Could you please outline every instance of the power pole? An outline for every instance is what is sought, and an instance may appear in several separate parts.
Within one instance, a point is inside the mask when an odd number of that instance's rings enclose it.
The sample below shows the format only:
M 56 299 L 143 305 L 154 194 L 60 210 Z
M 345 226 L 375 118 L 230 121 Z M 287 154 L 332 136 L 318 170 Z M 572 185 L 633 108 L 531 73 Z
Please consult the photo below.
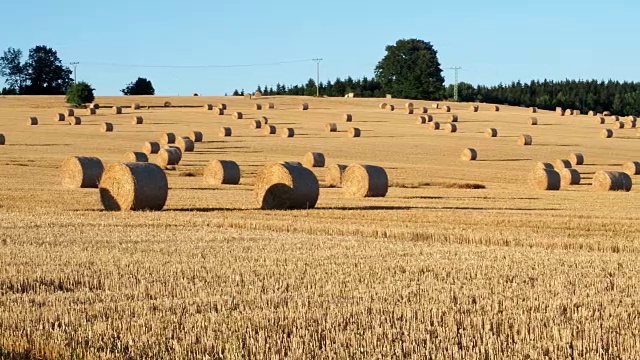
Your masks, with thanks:
M 316 62 L 317 66 L 317 72 L 316 83 L 317 95 L 315 96 L 319 97 L 320 96 L 319 89 L 319 82 L 320 66 L 320 62 L 324 59 L 320 58 L 314 58 L 316 59 L 311 59 Z
M 78 62 L 70 62 L 70 66 L 71 64 L 74 68 L 74 83 L 77 83 L 77 65 L 80 63 Z
M 460 67 L 451 67 L 447 69 L 450 69 L 455 71 L 454 94 L 454 101 L 458 102 L 458 86 L 459 82 L 458 80 L 459 70 L 463 68 Z

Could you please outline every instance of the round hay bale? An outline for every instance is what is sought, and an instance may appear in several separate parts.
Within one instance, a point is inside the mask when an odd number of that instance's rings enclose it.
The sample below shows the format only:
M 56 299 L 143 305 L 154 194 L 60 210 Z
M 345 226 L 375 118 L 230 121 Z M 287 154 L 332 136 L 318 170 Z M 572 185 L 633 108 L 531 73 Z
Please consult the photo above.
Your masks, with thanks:
M 613 120 L 615 122 L 620 120 L 620 117 L 617 115 L 612 115 L 611 117 Z
M 605 124 L 605 118 L 601 116 L 596 116 L 595 119 L 596 124 Z
M 440 128 L 440 123 L 436 121 L 433 121 L 428 123 L 428 128 L 432 130 L 439 130 Z
M 67 117 L 69 125 L 81 125 L 81 118 L 76 116 L 70 116 L 72 117 Z
M 71 188 L 97 188 L 104 169 L 102 161 L 96 157 L 74 156 L 65 158 L 60 167 L 60 173 L 63 186 Z
M 478 112 L 479 110 L 479 105 L 473 105 L 470 107 L 470 111 L 473 112 Z
M 422 115 L 417 118 L 416 124 L 425 124 L 429 121 L 427 121 L 427 116 Z
M 637 121 L 637 117 L 636 117 L 632 115 L 628 116 L 627 116 L 626 120 L 629 122 L 635 122 Z
M 606 138 L 612 138 L 613 136 L 613 130 L 609 129 L 604 129 L 601 133 L 601 137 Z
M 131 107 L 134 110 L 140 110 L 140 104 L 138 103 L 133 103 Z
M 307 167 L 308 168 L 316 167 L 321 168 L 325 166 L 325 157 L 323 153 L 317 152 L 307 152 L 303 158 L 302 162 L 303 166 Z
M 93 103 L 89 105 L 89 108 L 92 109 L 98 110 L 100 107 L 101 106 L 97 103 Z
M 97 111 L 95 108 L 88 108 L 87 111 L 87 115 L 96 115 Z
M 269 123 L 269 119 L 265 116 L 262 116 L 260 120 L 261 120 L 263 124 L 267 124 Z
M 286 138 L 291 138 L 295 136 L 295 132 L 293 128 L 284 128 L 281 133 L 281 137 Z
M 203 107 L 205 111 L 212 111 L 213 109 L 213 104 L 205 104 Z
M 632 186 L 632 180 L 629 174 L 625 172 L 613 171 L 598 171 L 593 178 L 593 188 L 599 191 L 623 191 L 627 192 L 631 190 Z
M 221 127 L 219 132 L 219 136 L 222 137 L 228 137 L 232 136 L 232 128 L 230 127 Z
M 412 102 L 408 102 L 405 104 L 405 108 L 408 109 L 414 109 L 414 104 Z
M 198 96 L 200 95 L 197 93 L 193 93 L 192 96 L 195 96 L 193 97 Z
M 314 173 L 310 170 L 302 166 L 298 166 L 285 163 L 271 163 L 264 166 L 257 174 L 254 186 L 254 192 L 258 206 L 262 209 L 269 210 L 302 209 L 311 209 L 315 207 L 317 203 L 319 195 L 319 183 Z
M 114 106 L 113 108 L 112 106 L 112 113 L 117 115 L 118 114 L 122 114 L 122 108 L 118 106 Z
M 574 110 L 570 109 L 566 109 L 568 110 L 565 110 L 565 114 L 566 116 L 570 116 L 574 114 Z
M 147 154 L 158 154 L 161 148 L 160 144 L 157 142 L 145 142 L 143 146 L 143 152 Z
M 143 152 L 139 152 L 131 151 L 132 152 L 127 152 L 123 157 L 123 162 L 148 162 L 149 160 L 147 154 Z
M 524 135 L 520 135 L 518 139 L 518 144 L 527 146 L 532 145 L 532 139 L 531 135 L 522 134 Z
M 219 103 L 221 104 L 216 105 L 216 108 L 223 110 L 227 110 L 227 104 L 223 103 Z
M 554 162 L 554 168 L 558 170 L 565 168 L 572 168 L 572 166 L 571 161 L 570 161 L 566 159 L 559 159 Z
M 53 120 L 56 121 L 65 121 L 66 117 L 65 118 L 65 114 L 61 113 L 57 113 L 54 117 Z
M 195 131 L 191 131 L 189 138 L 195 143 L 202 142 L 203 140 L 203 136 L 202 132 L 193 130 Z
M 195 149 L 195 144 L 191 138 L 184 136 L 176 138 L 176 146 L 178 146 L 182 152 L 182 153 L 189 152 L 193 152 Z
M 342 176 L 342 187 L 345 193 L 349 197 L 385 197 L 388 191 L 388 185 L 389 183 L 387 174 L 384 168 L 372 165 L 368 165 L 352 164 L 345 170 Z
M 325 181 L 327 186 L 332 187 L 338 187 L 342 186 L 342 178 L 343 174 L 347 167 L 347 165 L 338 164 L 328 165 L 327 169 Z
M 414 114 L 414 108 L 405 108 L 405 113 L 408 114 Z
M 631 128 L 636 128 L 637 124 L 637 122 L 635 121 L 629 121 L 626 123 L 626 127 Z
M 440 107 L 439 103 L 434 103 L 433 105 L 432 103 L 432 108 L 435 109 L 439 109 Z
M 639 175 L 640 173 L 640 162 L 636 161 L 630 161 L 632 162 L 627 162 L 622 165 L 623 171 L 626 173 L 630 175 Z
M 301 162 L 297 161 L 282 161 L 278 163 L 294 166 L 303 166 L 303 164 Z
M 266 125 L 264 131 L 266 135 L 271 135 L 276 134 L 277 128 L 273 125 Z
M 609 111 L 604 111 L 602 114 L 602 116 L 608 117 L 611 116 L 611 112 Z
M 74 109 L 69 108 L 65 110 L 65 115 L 68 116 L 75 116 L 75 112 Z
M 561 179 L 560 175 L 557 170 L 543 168 L 539 168 L 534 170 L 530 176 L 530 183 L 532 187 L 539 190 L 548 191 L 555 191 L 560 190 L 561 184 Z
M 267 105 L 268 109 L 275 109 L 275 104 L 271 102 L 270 101 Z
M 101 132 L 112 132 L 114 128 L 112 123 L 108 122 L 103 122 L 101 126 Z
M 492 109 L 494 112 L 498 112 L 500 111 L 500 107 L 496 105 L 494 105 L 493 104 Z
M 250 128 L 253 129 L 260 129 L 262 128 L 262 124 L 260 120 L 254 120 L 250 122 Z
M 356 138 L 361 136 L 361 130 L 358 128 L 353 127 L 348 129 L 348 134 L 347 132 L 348 137 L 352 138 Z
M 556 107 L 555 112 L 556 114 L 560 116 L 564 116 L 565 114 L 564 110 L 560 107 Z
M 458 122 L 458 115 L 454 114 L 450 114 L 448 117 L 449 121 L 452 122 Z
M 393 111 L 395 110 L 395 106 L 391 104 L 389 104 L 386 109 L 390 110 L 388 111 Z
M 591 110 L 592 111 L 590 111 L 586 114 L 589 116 L 596 116 L 596 112 Z
M 163 107 L 172 107 L 172 103 L 170 101 L 166 101 L 163 103 Z
M 448 123 L 447 125 L 446 123 L 445 130 L 448 132 L 453 133 L 457 132 L 457 125 L 453 123 Z
M 582 153 L 570 153 L 569 155 L 569 159 L 572 165 L 576 166 L 585 164 L 584 163 L 584 157 Z
M 37 117 L 29 117 L 27 124 L 28 125 L 38 125 L 38 121 Z
M 451 107 L 447 105 L 446 104 L 443 108 L 444 111 L 447 112 L 451 112 Z
M 534 125 L 534 126 L 538 124 L 538 121 L 536 117 L 530 117 L 529 121 L 529 125 Z
M 262 110 L 262 105 L 258 103 L 254 104 L 254 109 L 260 111 L 258 110 Z
M 0 145 L 5 145 L 6 138 L 5 138 L 4 134 L 1 134 L 0 132 Z
M 352 115 L 350 114 L 343 114 L 343 121 L 348 122 L 352 122 Z
M 239 184 L 241 177 L 241 173 L 240 168 L 236 162 L 229 160 L 211 160 L 206 166 L 204 170 L 204 179 L 207 184 L 214 185 L 220 185 L 224 184 L 235 185 Z
M 485 130 L 485 135 L 488 137 L 497 137 L 498 133 L 497 129 L 493 128 L 489 128 Z
M 258 91 L 256 91 L 255 93 L 254 91 L 253 97 L 258 98 L 262 97 L 262 93 Z
M 537 113 L 537 108 L 535 107 L 530 107 L 529 110 L 530 113 Z
M 308 103 L 303 103 L 302 105 L 301 103 L 300 109 L 304 111 L 308 110 L 309 108 L 309 107 Z
M 604 116 L 603 113 L 597 113 L 596 117 L 597 116 Z
M 379 106 L 380 109 L 386 109 L 388 105 L 387 103 L 383 102 L 384 103 L 380 103 Z
M 169 166 L 173 166 L 178 165 L 182 157 L 182 153 L 179 147 L 169 147 L 167 148 L 161 149 L 158 151 L 157 160 L 159 165 L 164 168 L 168 168 Z
M 220 108 L 215 108 L 213 109 L 214 115 L 216 115 L 220 116 L 225 114 L 225 110 L 224 110 Z
M 538 162 L 536 165 L 536 169 L 549 169 L 553 170 L 554 169 L 554 165 L 548 162 Z
M 581 111 L 579 110 L 573 110 L 573 114 L 571 115 L 577 116 L 581 115 Z
M 252 95 L 248 93 L 244 95 L 244 98 L 250 100 L 252 97 Z
M 624 122 L 620 121 L 615 121 L 614 124 L 614 129 L 624 129 L 625 127 L 625 126 Z
M 132 124 L 143 124 L 143 117 L 141 116 L 134 116 L 132 119 Z
M 572 168 L 565 168 L 561 170 L 560 169 L 561 182 L 561 186 L 579 185 L 581 180 L 581 176 L 580 172 L 576 169 Z
M 338 130 L 337 124 L 335 123 L 329 123 L 325 124 L 325 130 L 328 132 L 337 132 Z
M 428 111 L 428 107 L 420 107 L 419 109 L 419 113 L 423 114 L 427 114 L 429 110 Z
M 241 112 L 234 112 L 232 115 L 233 119 L 243 119 L 243 113 Z
M 174 133 L 165 133 L 161 135 L 160 140 L 160 144 L 166 145 L 170 144 L 174 144 L 176 140 L 176 137 Z
M 469 161 L 473 161 L 477 160 L 477 152 L 475 149 L 471 148 L 468 148 L 464 149 L 461 155 L 461 160 Z
M 129 163 L 120 163 L 107 165 L 100 183 L 100 195 L 102 204 L 105 210 L 113 211 L 162 210 L 166 203 L 168 192 L 168 183 L 166 175 L 158 165 L 150 163 L 142 163 L 133 162 Z

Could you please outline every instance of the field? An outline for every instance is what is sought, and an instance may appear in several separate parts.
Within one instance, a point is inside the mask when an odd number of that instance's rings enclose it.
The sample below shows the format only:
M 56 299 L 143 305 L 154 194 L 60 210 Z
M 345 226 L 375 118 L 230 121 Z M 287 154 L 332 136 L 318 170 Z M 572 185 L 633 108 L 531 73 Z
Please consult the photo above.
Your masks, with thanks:
M 589 184 L 597 170 L 620 170 L 622 163 L 638 159 L 637 129 L 616 130 L 613 139 L 600 138 L 601 130 L 613 124 L 597 125 L 592 116 L 560 116 L 548 111 L 530 114 L 527 109 L 503 106 L 495 113 L 482 103 L 478 113 L 469 112 L 469 104 L 448 104 L 459 117 L 457 134 L 431 130 L 415 121 L 419 116 L 403 114 L 405 100 L 270 97 L 254 100 L 232 97 L 100 97 L 95 100 L 103 106 L 141 103 L 143 109 L 113 116 L 107 108 L 90 117 L 78 110 L 83 125 L 73 127 L 52 118 L 66 108 L 62 97 L 0 97 L 0 130 L 8 143 L 0 148 L 0 348 L 0 359 L 65 358 L 84 359 L 129 358 L 226 359 L 332 358 L 535 359 L 631 359 L 640 357 L 640 264 L 639 186 L 628 192 L 595 192 Z M 126 151 L 140 151 L 144 141 L 156 141 L 164 131 L 186 136 L 192 130 L 202 131 L 205 139 L 168 175 L 170 191 L 165 209 L 160 212 L 105 212 L 96 189 L 69 189 L 62 186 L 57 170 L 64 157 L 75 155 L 98 156 L 106 163 L 119 162 Z M 317 209 L 294 211 L 259 211 L 251 188 L 256 171 L 268 161 L 300 160 L 308 151 L 323 151 L 329 164 L 369 163 L 386 168 L 391 186 L 386 198 L 346 199 L 342 189 L 324 186 L 325 168 L 312 169 L 322 184 Z M 538 191 L 527 183 L 536 162 L 567 158 L 572 151 L 585 154 L 581 184 L 556 191 Z M 242 169 L 241 185 L 208 186 L 202 179 L 203 167 L 212 159 L 236 160 Z M 269 136 L 249 128 L 249 120 L 266 115 L 272 125 L 295 128 L 295 138 Z M 245 120 L 233 120 L 230 115 L 217 116 L 200 108 L 204 103 L 222 103 L 245 114 Z M 437 122 L 447 123 L 445 112 L 431 108 L 431 102 L 414 101 L 415 107 L 427 106 Z M 466 146 L 478 149 L 478 161 L 469 162 L 458 159 Z M 347 138 L 346 131 L 351 125 L 362 129 L 362 138 Z M 517 145 L 519 134 L 533 135 L 533 146 Z M 256 111 L 252 104 L 274 102 L 277 109 Z M 105 120 L 115 124 L 113 134 L 98 131 Z M 218 137 L 221 125 L 233 127 L 232 137 Z M 377 108 L 382 101 L 397 105 L 394 113 Z M 326 122 L 337 122 L 338 133 L 324 132 Z M 145 117 L 142 125 L 130 124 L 133 113 Z M 488 127 L 498 128 L 497 139 L 483 135 Z M 27 126 L 28 116 L 38 116 L 40 125 Z M 353 123 L 342 122 L 342 113 L 352 113 Z M 538 117 L 539 126 L 527 124 L 531 115 Z M 310 103 L 308 112 L 297 109 L 302 102 Z M 160 107 L 168 99 L 175 107 Z

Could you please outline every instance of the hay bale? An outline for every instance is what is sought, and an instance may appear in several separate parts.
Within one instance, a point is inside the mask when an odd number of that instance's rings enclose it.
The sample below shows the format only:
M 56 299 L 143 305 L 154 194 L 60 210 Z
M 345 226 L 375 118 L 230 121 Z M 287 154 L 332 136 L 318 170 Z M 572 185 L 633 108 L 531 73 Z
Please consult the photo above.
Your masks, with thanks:
M 69 108 L 65 110 L 65 115 L 68 116 L 75 116 L 75 112 L 74 109 Z
M 597 116 L 604 116 L 603 113 L 597 113 L 596 117 Z
M 620 121 L 620 117 L 617 115 L 612 115 L 611 118 L 612 118 L 614 122 Z
M 71 188 L 97 188 L 104 169 L 102 161 L 96 157 L 74 156 L 65 158 L 60 167 L 60 173 L 63 186 Z
M 93 103 L 89 105 L 89 108 L 92 109 L 98 110 L 100 107 L 101 106 L 97 103 Z
M 213 109 L 213 104 L 205 104 L 203 107 L 204 110 L 207 111 L 212 111 Z
M 160 140 L 160 144 L 166 145 L 170 144 L 174 144 L 176 140 L 176 137 L 174 133 L 165 133 L 161 135 Z
M 579 110 L 573 110 L 573 114 L 571 115 L 577 116 L 581 115 L 581 111 Z
M 601 116 L 596 116 L 595 119 L 596 124 L 605 124 L 605 118 Z
M 536 165 L 536 169 L 551 169 L 553 170 L 554 168 L 553 164 L 552 164 L 548 162 L 538 162 Z
M 262 105 L 258 103 L 254 104 L 254 109 L 260 111 L 258 110 L 262 110 Z
M 436 121 L 433 121 L 428 123 L 428 128 L 431 130 L 439 130 L 440 128 L 440 123 Z
M 182 153 L 189 152 L 193 152 L 195 149 L 195 144 L 192 139 L 186 136 L 182 136 L 184 137 L 178 137 L 176 140 L 176 144 L 180 149 Z
M 454 114 L 450 114 L 448 117 L 449 121 L 452 122 L 458 122 L 458 115 Z
M 143 152 L 147 154 L 158 154 L 161 148 L 160 144 L 157 142 L 145 142 L 143 146 Z
M 81 125 L 81 118 L 76 116 L 70 116 L 72 117 L 67 117 L 69 125 Z
M 330 132 L 337 132 L 338 130 L 337 124 L 335 123 L 329 123 L 325 124 L 325 131 Z
M 560 116 L 564 116 L 565 112 L 564 111 L 561 107 L 556 107 L 555 112 L 556 114 Z
M 138 103 L 133 103 L 131 107 L 134 110 L 140 110 L 140 104 Z
M 0 133 L 0 145 L 5 145 L 5 143 L 6 139 L 4 134 Z
M 254 192 L 257 203 L 261 209 L 270 210 L 301 209 L 310 209 L 315 207 L 317 203 L 319 195 L 319 184 L 317 179 L 312 171 L 302 166 L 298 166 L 285 163 L 271 163 L 264 166 L 257 174 L 254 186 Z
M 405 108 L 405 113 L 408 114 L 413 114 L 414 112 L 414 108 Z
M 612 138 L 613 136 L 613 130 L 609 129 L 604 129 L 601 133 L 601 137 L 606 138 Z
M 554 168 L 558 170 L 565 168 L 572 168 L 572 165 L 570 160 L 564 159 L 559 159 L 554 162 Z
M 270 109 L 275 109 L 275 104 L 271 102 L 270 101 L 267 105 L 267 108 Z
M 321 168 L 325 166 L 325 157 L 323 153 L 317 152 L 307 152 L 303 158 L 302 162 L 303 166 L 307 167 L 308 168 L 316 167 Z
M 611 112 L 609 111 L 604 111 L 602 114 L 602 116 L 608 117 L 611 116 Z
M 309 109 L 309 107 L 308 103 L 303 103 L 302 105 L 301 103 L 300 109 L 303 111 L 305 111 Z
M 295 132 L 293 128 L 284 128 L 281 132 L 281 137 L 286 138 L 291 138 L 295 136 Z
M 250 122 L 250 129 L 260 129 L 262 128 L 262 124 L 260 120 L 254 120 Z
M 538 121 L 536 117 L 530 117 L 529 121 L 529 125 L 533 125 L 534 126 L 538 124 Z
M 114 129 L 113 124 L 109 122 L 103 122 L 101 126 L 101 132 L 112 132 Z
M 347 113 L 348 114 L 343 114 L 343 118 L 342 116 L 343 121 L 348 122 L 352 122 L 352 115 Z
M 97 111 L 95 108 L 88 108 L 87 111 L 87 115 L 96 115 Z
M 278 163 L 294 166 L 301 166 L 302 168 L 303 164 L 301 162 L 297 161 L 282 161 Z
M 433 105 L 432 103 L 432 108 L 435 109 L 439 109 L 440 107 L 439 103 L 434 103 Z
M 412 102 L 408 102 L 405 104 L 405 108 L 408 109 L 414 109 L 414 104 Z
M 627 162 L 622 165 L 623 171 L 626 173 L 630 175 L 639 175 L 640 173 L 640 162 L 636 161 L 630 161 L 632 162 Z
M 569 159 L 572 165 L 576 166 L 585 164 L 584 163 L 584 157 L 582 153 L 570 153 L 569 155 Z
M 596 116 L 596 112 L 592 110 L 588 112 L 587 115 L 590 116 Z
M 579 185 L 581 180 L 581 176 L 580 172 L 576 169 L 572 168 L 565 168 L 561 170 L 560 169 L 561 182 L 561 186 Z
M 636 117 L 632 115 L 628 116 L 627 116 L 626 120 L 629 122 L 635 122 L 637 121 L 637 117 Z
M 390 103 L 387 107 L 387 108 L 389 111 L 393 111 L 395 110 L 395 106 L 391 104 Z
M 613 171 L 598 171 L 593 178 L 593 188 L 599 191 L 623 191 L 627 192 L 631 190 L 632 186 L 632 180 L 629 174 L 625 172 Z
M 361 130 L 358 128 L 353 127 L 348 129 L 348 134 L 347 132 L 348 137 L 353 138 L 360 137 L 361 135 Z
M 143 117 L 141 116 L 133 116 L 132 120 L 132 124 L 143 124 Z
M 477 152 L 475 149 L 471 148 L 468 148 L 464 149 L 461 155 L 461 160 L 469 161 L 473 161 L 477 160 Z
M 325 180 L 327 186 L 332 187 L 338 187 L 342 186 L 342 180 L 343 174 L 347 167 L 347 165 L 338 164 L 334 164 L 327 167 L 327 170 Z
M 273 125 L 266 125 L 264 131 L 266 135 L 271 135 L 276 134 L 277 128 Z
M 244 95 L 244 98 L 248 100 L 252 99 L 252 95 L 248 93 Z
M 380 103 L 379 106 L 380 109 L 386 109 L 388 105 L 387 103 L 383 102 L 384 103 Z
M 625 127 L 625 126 L 624 122 L 620 121 L 615 121 L 614 124 L 614 129 L 624 129 Z
M 451 112 L 451 107 L 447 105 L 443 107 L 444 112 Z
M 61 113 L 57 113 L 56 116 L 55 114 L 53 120 L 56 121 L 65 121 L 65 114 Z
M 532 139 L 531 135 L 522 134 L 524 135 L 520 135 L 518 139 L 518 144 L 527 146 L 532 145 Z
M 225 110 L 219 108 L 215 108 L 213 109 L 214 115 L 216 115 L 220 116 L 225 114 Z
M 223 103 L 219 103 L 221 104 L 216 105 L 216 108 L 223 110 L 227 110 L 227 104 Z
M 170 101 L 166 101 L 163 103 L 163 107 L 172 107 L 172 103 Z
M 625 124 L 626 127 L 629 128 L 636 128 L 637 124 L 637 121 L 633 120 L 627 120 L 627 122 Z
M 222 137 L 228 137 L 232 136 L 232 128 L 230 127 L 221 127 L 219 132 L 219 136 Z
M 453 133 L 457 132 L 457 125 L 453 123 L 448 123 L 447 125 L 446 123 L 445 130 L 448 132 Z
M 498 112 L 500 111 L 500 107 L 496 105 L 494 105 L 493 104 L 492 109 L 494 112 Z
M 488 137 L 497 137 L 498 133 L 497 129 L 493 128 L 489 128 L 485 130 L 485 135 Z
M 419 109 L 419 113 L 423 114 L 427 114 L 429 110 L 428 111 L 428 107 L 420 107 Z
M 537 113 L 537 108 L 535 107 L 530 107 L 529 110 L 530 113 Z
M 114 106 L 113 108 L 112 106 L 112 113 L 117 115 L 118 114 L 122 114 L 122 108 L 118 106 Z
M 473 112 L 478 112 L 479 110 L 479 105 L 473 105 L 470 107 L 470 111 Z
M 202 142 L 203 140 L 203 136 L 202 132 L 193 130 L 195 131 L 191 131 L 189 138 L 195 143 Z
M 38 125 L 38 118 L 36 117 L 29 117 L 27 124 L 28 125 Z
M 243 119 L 243 113 L 241 112 L 234 112 L 232 115 L 233 119 Z
M 178 165 L 181 160 L 182 156 L 182 151 L 177 147 L 172 146 L 172 147 L 165 148 L 158 151 L 157 160 L 159 165 L 165 169 L 171 166 Z
M 255 93 L 254 91 L 253 97 L 258 98 L 262 97 L 262 93 L 258 91 L 256 91 Z
M 147 154 L 143 152 L 139 152 L 131 151 L 132 152 L 127 152 L 123 157 L 123 162 L 148 162 L 148 158 Z
M 570 109 L 566 109 L 564 114 L 567 116 L 570 116 L 574 114 L 574 110 Z
M 107 165 L 100 183 L 100 196 L 102 204 L 105 210 L 113 211 L 162 210 L 166 203 L 168 192 L 168 183 L 166 175 L 158 165 L 150 163 L 142 163 L 133 162 L 129 163 L 120 163 Z
M 197 93 L 194 93 L 191 95 L 195 97 L 198 96 L 200 95 Z
M 206 166 L 204 170 L 204 179 L 207 184 L 214 185 L 220 185 L 224 184 L 235 185 L 239 184 L 241 177 L 241 173 L 240 168 L 236 162 L 229 160 L 211 160 Z
M 428 117 L 423 115 L 422 115 L 417 118 L 416 124 L 425 124 L 431 121 L 428 121 Z
M 261 120 L 263 124 L 267 124 L 269 123 L 269 119 L 265 116 L 262 116 L 260 120 Z
M 349 197 L 385 197 L 388 191 L 388 177 L 386 171 L 382 167 L 371 165 L 352 164 L 345 170 L 342 176 L 342 186 L 346 195 Z
M 560 189 L 561 185 L 561 178 L 559 172 L 555 170 L 543 168 L 539 168 L 534 170 L 530 176 L 530 183 L 532 187 L 539 190 L 550 191 L 556 191 Z

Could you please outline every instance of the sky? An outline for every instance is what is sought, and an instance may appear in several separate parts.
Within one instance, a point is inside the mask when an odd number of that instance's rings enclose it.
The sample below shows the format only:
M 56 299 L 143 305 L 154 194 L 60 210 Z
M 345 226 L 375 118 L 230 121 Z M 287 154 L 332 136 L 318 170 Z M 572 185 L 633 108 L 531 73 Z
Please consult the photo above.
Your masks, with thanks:
M 592 1 L 542 0 L 525 2 L 517 0 L 453 1 L 404 0 L 394 1 L 314 1 L 274 0 L 270 1 L 192 0 L 115 0 L 95 2 L 84 0 L 22 0 L 3 3 L 0 27 L 0 52 L 10 47 L 22 49 L 25 54 L 37 44 L 54 48 L 64 63 L 77 62 L 77 79 L 89 82 L 96 90 L 96 95 L 121 95 L 120 90 L 140 76 L 152 81 L 158 95 L 223 95 L 237 89 L 254 92 L 256 85 L 301 84 L 316 76 L 316 63 L 312 61 L 288 62 L 320 58 L 320 79 L 373 77 L 375 66 L 385 54 L 385 47 L 405 38 L 416 38 L 431 42 L 437 52 L 447 84 L 454 82 L 454 72 L 449 67 L 460 66 L 460 81 L 486 85 L 536 79 L 606 79 L 640 81 L 640 49 L 637 45 L 638 26 L 635 17 L 640 11 L 640 2 L 626 0 Z M 226 67 L 186 68 L 182 66 L 222 66 Z M 240 67 L 234 65 L 257 65 Z

